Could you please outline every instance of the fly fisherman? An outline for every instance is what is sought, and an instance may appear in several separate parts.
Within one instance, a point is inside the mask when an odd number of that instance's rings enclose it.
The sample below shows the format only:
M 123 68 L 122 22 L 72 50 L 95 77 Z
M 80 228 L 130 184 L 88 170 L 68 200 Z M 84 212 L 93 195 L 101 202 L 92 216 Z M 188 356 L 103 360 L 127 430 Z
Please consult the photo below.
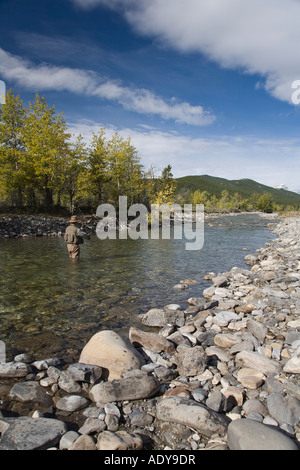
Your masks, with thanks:
M 67 228 L 64 237 L 65 242 L 66 240 L 68 252 L 71 259 L 75 260 L 79 260 L 80 251 L 80 247 L 79 245 L 84 243 L 84 239 L 90 239 L 90 235 L 87 234 L 81 230 L 78 226 L 79 222 L 75 215 L 70 218 L 70 224 Z

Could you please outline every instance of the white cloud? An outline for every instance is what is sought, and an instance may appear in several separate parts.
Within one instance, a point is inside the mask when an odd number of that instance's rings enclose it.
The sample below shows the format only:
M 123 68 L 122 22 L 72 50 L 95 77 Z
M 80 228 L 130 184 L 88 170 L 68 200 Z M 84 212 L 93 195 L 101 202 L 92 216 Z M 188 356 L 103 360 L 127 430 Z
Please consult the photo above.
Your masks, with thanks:
M 37 90 L 44 90 L 67 91 L 75 93 L 98 97 L 104 99 L 114 101 L 118 103 L 128 110 L 143 114 L 158 115 L 165 119 L 171 119 L 178 122 L 199 126 L 211 124 L 216 118 L 210 112 L 206 111 L 200 106 L 193 106 L 185 102 L 180 102 L 173 98 L 167 101 L 146 89 L 132 88 L 126 87 L 119 83 L 100 76 L 93 71 L 83 70 L 76 68 L 62 67 L 46 64 L 36 65 L 17 56 L 12 55 L 0 48 L 0 75 L 7 80 L 15 81 L 25 88 Z
M 205 138 L 197 138 L 176 133 L 164 132 L 141 125 L 139 129 L 118 129 L 112 126 L 106 128 L 106 134 L 109 139 L 116 131 L 125 138 L 130 137 L 133 144 L 136 148 L 146 170 L 153 165 L 159 175 L 161 170 L 170 163 L 175 177 L 207 174 L 214 176 L 232 179 L 250 178 L 268 186 L 275 186 L 285 183 L 292 190 L 296 191 L 299 187 L 299 180 L 297 170 L 300 139 L 281 139 L 275 140 L 241 136 L 212 136 Z M 96 133 L 105 125 L 92 121 L 84 121 L 70 124 L 69 131 L 76 135 L 81 133 L 86 142 L 90 141 L 92 133 Z M 284 160 L 281 155 L 285 155 Z
M 153 37 L 170 46 L 182 52 L 198 52 L 204 54 L 212 60 L 227 68 L 239 68 L 248 73 L 260 74 L 265 80 L 264 86 L 267 91 L 278 99 L 291 102 L 291 85 L 294 80 L 300 79 L 300 50 L 298 46 L 300 39 L 299 19 L 300 15 L 300 0 L 211 0 L 207 1 L 191 0 L 126 0 L 90 0 L 86 7 L 94 7 L 98 5 L 102 5 L 120 9 L 134 29 L 142 35 Z M 86 0 L 71 0 L 81 7 Z
M 96 85 L 96 75 L 92 72 L 77 69 L 73 69 L 66 67 L 60 67 L 46 64 L 42 64 L 37 66 L 26 60 L 7 52 L 0 48 L 0 75 L 7 80 L 16 82 L 25 88 L 37 90 L 47 90 L 68 91 L 76 93 L 91 93 Z
M 133 89 L 121 86 L 114 82 L 106 82 L 95 89 L 94 94 L 103 98 L 114 100 L 118 102 L 126 109 L 137 112 L 141 114 L 150 114 L 159 115 L 164 119 L 171 119 L 177 122 L 200 126 L 210 124 L 216 119 L 212 114 L 205 110 L 200 106 L 192 106 L 188 103 L 184 102 L 179 102 L 173 98 L 169 103 L 157 96 L 152 92 L 146 89 Z

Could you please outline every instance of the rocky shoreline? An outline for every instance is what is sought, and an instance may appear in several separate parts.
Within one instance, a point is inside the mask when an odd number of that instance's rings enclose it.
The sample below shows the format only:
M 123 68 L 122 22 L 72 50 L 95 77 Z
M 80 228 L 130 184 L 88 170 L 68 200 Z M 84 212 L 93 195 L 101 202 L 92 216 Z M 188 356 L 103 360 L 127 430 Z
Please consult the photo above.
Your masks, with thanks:
M 130 328 L 126 338 L 110 330 L 101 331 L 92 337 L 83 349 L 77 363 L 65 365 L 60 358 L 50 358 L 38 361 L 21 353 L 10 362 L 0 364 L 0 450 L 66 449 L 71 450 L 168 450 L 179 451 L 216 450 L 299 450 L 300 446 L 300 242 L 299 238 L 300 218 L 287 218 L 271 227 L 277 237 L 255 253 L 244 257 L 249 269 L 233 267 L 229 272 L 206 274 L 212 285 L 196 297 L 187 299 L 187 306 L 172 304 L 152 309 L 140 317 L 145 329 Z M 182 280 L 187 285 L 194 280 Z
M 8 216 L 0 216 L 0 239 L 13 239 L 33 237 L 43 237 L 60 236 L 64 234 L 66 228 L 69 224 L 69 217 L 48 216 L 36 215 L 10 215 Z M 79 217 L 82 224 L 82 228 L 85 232 L 90 234 L 95 232 L 98 221 L 99 222 L 100 218 L 94 215 L 83 215 Z M 209 219 L 225 215 L 230 216 L 237 216 L 241 214 L 251 214 L 248 212 L 240 213 L 211 213 L 205 214 L 205 219 Z M 259 212 L 254 213 L 264 216 L 265 215 Z
M 45 237 L 63 235 L 67 226 L 69 225 L 69 217 L 43 216 L 35 215 L 37 216 L 29 215 L 12 215 L 8 216 L 0 216 L 0 239 L 26 238 L 31 237 Z M 82 216 L 84 230 L 88 233 L 92 233 L 95 229 L 97 222 L 96 216 Z

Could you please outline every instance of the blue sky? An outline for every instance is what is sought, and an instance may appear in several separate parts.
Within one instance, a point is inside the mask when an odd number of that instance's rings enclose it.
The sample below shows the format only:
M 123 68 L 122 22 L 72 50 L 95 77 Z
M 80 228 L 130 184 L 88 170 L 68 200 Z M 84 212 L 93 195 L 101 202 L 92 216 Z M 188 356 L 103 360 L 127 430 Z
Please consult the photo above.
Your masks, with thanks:
M 33 99 L 36 92 L 45 96 L 49 105 L 55 105 L 57 112 L 63 112 L 71 132 L 75 135 L 79 133 L 88 141 L 92 133 L 105 126 L 108 136 L 117 131 L 126 138 L 130 137 L 146 169 L 152 165 L 158 175 L 169 162 L 176 177 L 195 174 L 207 174 L 231 179 L 250 178 L 270 186 L 285 184 L 293 191 L 300 190 L 299 171 L 300 137 L 300 105 L 292 103 L 292 83 L 300 78 L 300 0 L 30 0 L 0 0 L 0 79 L 27 103 Z

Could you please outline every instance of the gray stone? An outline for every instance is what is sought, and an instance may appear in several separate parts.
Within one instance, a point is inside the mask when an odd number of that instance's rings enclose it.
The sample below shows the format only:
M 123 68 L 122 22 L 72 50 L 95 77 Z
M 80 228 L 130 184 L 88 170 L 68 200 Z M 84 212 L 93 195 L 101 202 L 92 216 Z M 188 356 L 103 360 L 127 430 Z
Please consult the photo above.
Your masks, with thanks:
M 69 374 L 68 371 L 62 371 L 59 377 L 58 382 L 59 387 L 63 390 L 69 393 L 79 393 L 81 390 L 81 385 L 76 382 L 73 379 Z
M 131 418 L 131 424 L 132 426 L 141 427 L 145 427 L 149 426 L 153 423 L 154 417 L 149 414 L 145 412 L 136 412 L 138 413 L 133 413 L 133 416 L 129 418 Z
M 173 343 L 162 336 L 158 334 L 151 332 L 146 332 L 132 326 L 129 331 L 129 339 L 132 344 L 136 347 L 143 346 L 155 352 L 159 353 L 163 351 L 167 353 L 172 353 L 175 351 L 175 347 Z
M 93 437 L 89 435 L 80 435 L 74 442 L 69 449 L 69 450 L 78 451 L 96 451 L 97 449 L 95 441 Z
M 205 352 L 201 346 L 196 346 L 194 347 L 183 347 L 176 353 L 175 359 L 177 363 L 178 369 L 180 375 L 190 376 L 194 376 L 200 374 L 205 370 L 207 362 L 207 358 Z
M 278 373 L 281 369 L 280 364 L 258 353 L 258 352 L 249 351 L 245 351 L 239 352 L 236 356 L 236 362 L 237 366 L 242 366 L 251 368 L 256 369 L 260 371 L 266 375 L 270 375 Z
M 35 403 L 43 406 L 48 407 L 52 405 L 52 399 L 44 390 L 39 384 L 38 382 L 32 381 L 23 382 L 17 383 L 13 386 L 9 394 L 12 399 L 26 403 L 26 402 Z
M 20 362 L 28 364 L 32 363 L 33 361 L 32 357 L 25 353 L 23 353 L 14 357 L 14 362 Z
M 223 362 L 227 362 L 231 359 L 229 354 L 225 351 L 219 348 L 212 346 L 208 347 L 205 351 L 208 357 L 209 356 L 211 358 L 215 357 L 219 359 L 219 360 Z
M 300 357 L 292 357 L 292 358 L 288 360 L 283 369 L 286 372 L 296 374 L 300 374 Z
M 233 354 L 237 354 L 237 353 L 242 351 L 247 350 L 253 351 L 254 347 L 253 342 L 252 342 L 248 340 L 244 340 L 246 341 L 241 341 L 241 342 L 234 345 L 230 348 L 230 353 Z
M 60 376 L 61 372 L 62 371 L 54 366 L 50 366 L 47 370 L 47 373 L 48 377 L 52 379 L 56 382 L 57 382 Z
M 285 342 L 289 345 L 290 345 L 295 341 L 300 340 L 300 332 L 291 330 L 290 329 L 287 333 L 285 340 Z
M 164 309 L 160 309 L 154 308 L 145 313 L 140 315 L 140 318 L 143 324 L 150 326 L 159 327 L 163 327 L 165 326 L 164 317 L 165 311 Z
M 177 370 L 170 369 L 163 366 L 158 366 L 154 371 L 154 375 L 161 381 L 168 381 L 172 380 L 178 376 L 178 374 Z
M 104 409 L 103 407 L 90 406 L 82 411 L 82 415 L 86 417 L 89 417 L 101 419 L 103 419 L 99 417 L 102 415 L 105 416 Z
M 25 363 L 21 362 L 9 362 L 7 363 L 0 363 L 0 377 L 6 378 L 15 377 L 24 377 L 28 374 L 30 370 L 29 366 Z
M 110 431 L 117 431 L 119 427 L 119 420 L 117 416 L 116 415 L 108 414 L 105 417 L 104 421 L 107 427 L 107 430 Z
M 266 416 L 263 420 L 263 424 L 265 424 L 271 426 L 278 426 L 278 423 L 275 419 L 268 415 L 269 416 Z
M 210 393 L 206 401 L 206 406 L 213 410 L 217 412 L 222 412 L 223 410 L 223 406 L 225 398 L 221 391 L 218 390 L 211 393 Z
M 89 401 L 85 398 L 77 395 L 69 395 L 62 398 L 57 401 L 56 406 L 59 410 L 71 412 L 77 411 L 81 409 L 85 408 L 89 405 Z
M 69 375 L 74 381 L 83 382 L 87 382 L 93 384 L 94 384 L 101 378 L 102 372 L 102 368 L 99 366 L 89 364 L 75 363 L 77 364 L 73 364 L 68 367 L 67 371 Z
M 245 263 L 248 265 L 253 266 L 258 263 L 259 259 L 259 256 L 251 254 L 245 256 Z
M 264 416 L 257 412 L 252 411 L 254 412 L 250 412 L 247 417 L 249 419 L 254 420 L 258 422 L 263 422 Z
M 79 428 L 78 432 L 81 434 L 89 434 L 97 432 L 101 432 L 105 430 L 106 428 L 106 424 L 101 420 L 97 418 L 89 417 L 85 420 L 85 421 L 83 425 Z
M 232 321 L 236 321 L 240 320 L 240 317 L 235 312 L 229 311 L 221 311 L 214 317 L 213 318 L 213 323 L 215 323 L 219 326 L 221 327 L 225 327 Z
M 180 424 L 189 427 L 206 436 L 209 437 L 216 433 L 223 434 L 226 432 L 229 421 L 227 417 L 212 410 L 203 405 L 198 403 L 193 400 L 179 397 L 168 397 L 158 403 L 157 408 L 157 418 L 161 420 Z
M 288 381 L 284 382 L 283 386 L 286 392 L 291 395 L 300 400 L 300 387 L 291 382 L 286 382 Z
M 36 419 L 27 417 L 20 417 L 16 418 L 2 418 L 1 421 L 8 425 L 6 430 L 0 440 L 0 450 L 44 450 L 59 443 L 61 437 L 67 430 L 66 425 L 61 421 L 55 419 L 41 418 Z
M 106 403 L 104 407 L 104 410 L 106 414 L 114 415 L 115 416 L 119 418 L 121 417 L 121 413 L 118 407 L 113 403 Z
M 285 397 L 280 393 L 270 393 L 267 398 L 267 405 L 269 413 L 280 425 L 287 424 L 293 426 L 299 422 L 300 416 L 300 401 L 293 397 Z
M 227 442 L 230 450 L 299 450 L 295 442 L 284 434 L 280 432 L 277 428 L 271 427 L 257 421 L 245 418 L 247 419 L 238 419 L 231 422 L 228 427 L 228 438 Z
M 283 388 L 283 386 L 281 382 L 275 378 L 273 377 L 270 377 L 266 378 L 264 386 L 265 390 L 269 393 L 280 392 L 282 392 Z
M 143 441 L 139 434 L 135 433 L 130 433 L 126 431 L 119 431 L 115 432 L 105 431 L 100 433 L 98 437 L 97 448 L 100 450 L 141 450 L 143 447 Z
M 224 275 L 218 275 L 220 276 L 216 276 L 213 280 L 213 285 L 217 287 L 223 287 L 228 285 L 228 278 Z
M 108 382 L 104 382 L 94 385 L 90 392 L 93 401 L 103 403 L 127 400 L 135 400 L 152 397 L 154 395 L 159 391 L 159 383 L 155 377 L 144 375 L 140 377 L 131 377 L 118 379 Z
M 205 299 L 212 299 L 213 295 L 214 297 L 215 289 L 216 289 L 215 286 L 211 286 L 211 287 L 204 289 L 203 293 L 202 294 Z
M 150 326 L 164 327 L 168 324 L 180 326 L 183 326 L 185 319 L 184 311 L 165 308 L 163 309 L 152 309 L 144 314 L 140 315 L 141 320 L 143 324 Z
M 247 400 L 243 405 L 243 409 L 247 417 L 250 413 L 258 413 L 263 416 L 266 416 L 267 414 L 267 409 L 263 402 L 258 399 L 254 398 Z
M 169 304 L 165 306 L 164 309 L 169 310 L 181 310 L 181 306 L 178 304 Z
M 188 338 L 186 338 L 180 331 L 176 331 L 167 336 L 167 340 L 171 341 L 173 343 L 177 346 L 180 344 L 185 344 L 189 346 L 191 345 L 191 343 Z M 196 341 L 196 338 L 195 339 Z
M 192 391 L 192 396 L 195 401 L 200 402 L 204 401 L 207 397 L 208 396 L 208 392 L 206 390 L 199 388 L 196 389 Z
M 181 284 L 177 284 L 173 286 L 173 288 L 179 290 L 183 290 L 188 289 L 188 285 L 187 284 L 179 283 Z
M 63 362 L 61 358 L 49 358 L 47 359 L 36 361 L 32 364 L 36 369 L 41 370 L 45 370 L 49 368 L 51 366 L 57 366 L 62 365 Z
M 268 329 L 266 326 L 259 322 L 255 320 L 251 319 L 250 318 L 247 322 L 247 328 L 261 344 L 263 343 L 265 338 L 268 331 Z
M 223 348 L 231 348 L 232 346 L 237 344 L 240 343 L 241 339 L 241 338 L 233 334 L 227 333 L 221 333 L 223 334 L 218 334 L 214 337 L 214 341 L 217 347 L 218 346 L 219 346 Z
M 71 446 L 79 436 L 79 435 L 77 432 L 73 431 L 67 431 L 61 438 L 59 444 L 59 449 L 62 450 L 69 450 L 69 449 Z

